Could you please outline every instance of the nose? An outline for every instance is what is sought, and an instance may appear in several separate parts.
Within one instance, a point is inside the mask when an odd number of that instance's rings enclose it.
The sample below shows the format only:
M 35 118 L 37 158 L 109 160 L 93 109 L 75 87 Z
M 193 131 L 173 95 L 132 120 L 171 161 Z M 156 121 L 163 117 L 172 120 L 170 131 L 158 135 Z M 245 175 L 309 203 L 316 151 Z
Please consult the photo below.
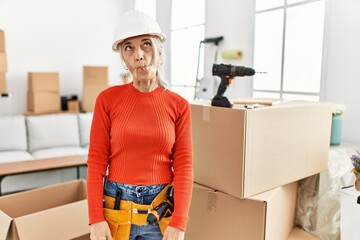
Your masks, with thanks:
M 139 47 L 136 51 L 135 56 L 136 61 L 140 61 L 144 60 L 144 53 L 142 49 L 140 48 Z

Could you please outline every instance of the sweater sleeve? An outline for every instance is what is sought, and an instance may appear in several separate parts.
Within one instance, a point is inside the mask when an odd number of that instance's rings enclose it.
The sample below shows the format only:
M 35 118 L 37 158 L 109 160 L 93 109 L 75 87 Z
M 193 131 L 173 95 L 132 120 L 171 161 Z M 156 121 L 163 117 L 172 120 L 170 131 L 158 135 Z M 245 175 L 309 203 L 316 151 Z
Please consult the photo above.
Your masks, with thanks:
M 190 206 L 192 196 L 193 184 L 193 162 L 192 139 L 191 120 L 190 105 L 184 98 L 178 105 L 179 114 L 176 123 L 176 139 L 173 150 L 174 187 L 174 211 L 172 215 L 172 219 L 169 225 L 185 231 L 188 218 L 188 213 Z
M 88 158 L 87 163 L 88 167 L 87 174 L 87 194 L 88 204 L 89 224 L 99 222 L 104 220 L 102 204 L 103 194 L 103 179 L 106 173 L 107 167 L 108 167 L 110 143 L 110 121 L 108 103 L 105 90 L 99 94 L 95 104 L 90 134 L 90 138 Z

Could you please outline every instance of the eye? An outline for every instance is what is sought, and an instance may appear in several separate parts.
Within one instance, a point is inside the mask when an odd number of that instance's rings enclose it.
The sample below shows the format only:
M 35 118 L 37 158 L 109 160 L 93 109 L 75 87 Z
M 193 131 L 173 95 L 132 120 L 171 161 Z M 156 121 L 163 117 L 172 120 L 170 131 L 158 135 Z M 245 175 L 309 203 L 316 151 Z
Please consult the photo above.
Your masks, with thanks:
M 124 45 L 123 47 L 124 51 L 130 51 L 134 48 L 132 46 L 128 44 L 129 45 Z
M 152 46 L 152 42 L 149 40 L 145 41 L 143 43 L 144 48 L 145 47 L 151 47 Z

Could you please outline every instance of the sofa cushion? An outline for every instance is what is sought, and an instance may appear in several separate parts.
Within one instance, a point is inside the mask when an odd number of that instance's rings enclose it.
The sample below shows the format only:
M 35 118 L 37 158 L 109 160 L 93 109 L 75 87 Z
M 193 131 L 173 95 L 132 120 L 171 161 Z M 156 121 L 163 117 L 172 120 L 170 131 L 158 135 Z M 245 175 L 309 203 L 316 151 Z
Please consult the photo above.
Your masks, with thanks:
M 17 150 L 22 150 L 27 151 L 27 137 L 25 121 L 25 117 L 22 115 L 15 115 L 13 116 L 4 116 L 0 117 L 0 151 Z
M 69 156 L 73 156 L 78 155 L 82 156 L 87 157 L 87 153 L 88 153 L 87 149 L 78 147 L 60 147 L 58 148 L 52 148 L 37 150 L 33 152 L 32 151 L 32 156 L 36 159 L 53 158 Z
M 82 147 L 87 147 L 89 144 L 89 139 L 91 126 L 93 114 L 94 113 L 90 112 L 88 113 L 81 113 L 78 115 L 79 119 L 80 138 L 80 143 Z
M 33 157 L 29 152 L 25 151 L 20 151 L 20 150 L 18 151 L 0 151 L 0 163 L 14 162 L 27 160 L 31 160 L 35 159 Z
M 28 130 L 28 137 L 29 151 L 32 152 L 41 149 L 58 147 L 71 146 L 80 147 L 80 141 L 77 114 L 51 114 L 49 115 L 28 116 L 26 119 Z

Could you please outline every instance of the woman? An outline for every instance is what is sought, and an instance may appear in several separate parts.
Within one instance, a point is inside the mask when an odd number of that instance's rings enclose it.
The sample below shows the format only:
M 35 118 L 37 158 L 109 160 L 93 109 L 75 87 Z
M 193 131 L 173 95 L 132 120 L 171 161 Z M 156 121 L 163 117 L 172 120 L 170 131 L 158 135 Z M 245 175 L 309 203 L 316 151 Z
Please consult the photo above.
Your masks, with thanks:
M 174 187 L 174 207 L 171 219 L 163 234 L 158 224 L 137 225 L 132 223 L 129 239 L 143 239 L 184 240 L 193 184 L 192 153 L 191 118 L 189 104 L 185 99 L 167 89 L 161 73 L 164 57 L 163 43 L 166 39 L 159 26 L 154 20 L 138 11 L 132 11 L 124 14 L 116 30 L 113 50 L 119 53 L 127 69 L 132 73 L 133 81 L 127 84 L 111 87 L 100 93 L 96 101 L 91 130 L 88 163 L 87 186 L 91 239 L 113 239 L 107 222 L 104 216 L 103 202 L 104 196 L 115 197 L 117 191 L 121 190 L 121 201 L 130 201 L 134 203 L 149 205 L 162 190 L 172 182 Z M 102 181 L 107 174 L 105 183 Z

